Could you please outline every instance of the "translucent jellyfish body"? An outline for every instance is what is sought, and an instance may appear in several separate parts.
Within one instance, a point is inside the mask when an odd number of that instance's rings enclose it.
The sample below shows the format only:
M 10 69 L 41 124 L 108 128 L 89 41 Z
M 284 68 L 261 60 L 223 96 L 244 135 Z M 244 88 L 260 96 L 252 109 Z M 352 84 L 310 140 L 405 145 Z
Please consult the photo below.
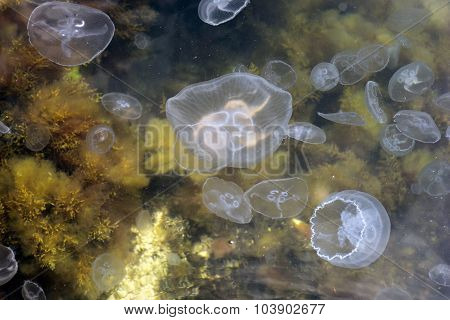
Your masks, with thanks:
M 119 117 L 124 119 L 135 120 L 140 118 L 142 114 L 142 106 L 140 102 L 135 98 L 129 95 L 121 93 L 112 92 L 106 94 L 102 96 L 101 100 L 102 104 L 106 110 Z
M 387 22 L 387 27 L 393 31 L 398 32 L 403 32 L 408 29 L 414 26 L 415 27 L 426 17 L 429 12 L 425 9 L 410 7 L 406 7 L 408 8 L 403 8 L 393 13 L 388 17 Z
M 365 99 L 366 105 L 369 111 L 373 117 L 378 123 L 383 124 L 387 122 L 387 117 L 382 107 L 383 105 L 383 98 L 380 91 L 379 86 L 376 82 L 372 81 L 368 81 L 365 87 Z
M 28 21 L 28 34 L 31 43 L 40 54 L 54 63 L 65 66 L 75 66 L 89 62 L 101 53 L 109 44 L 114 34 L 115 29 L 114 25 L 109 16 L 99 10 L 85 6 L 66 2 L 53 1 L 44 3 L 34 9 Z
M 274 134 L 279 130 L 285 130 L 292 115 L 292 98 L 289 93 L 271 84 L 261 77 L 246 73 L 234 73 L 209 81 L 189 86 L 167 101 L 166 114 L 177 136 L 185 146 L 191 150 L 198 158 L 208 162 L 208 167 L 212 170 L 228 166 L 235 167 L 247 167 L 259 162 L 265 157 L 273 153 L 281 144 L 284 136 Z
M 33 124 L 28 126 L 27 125 L 26 134 L 25 145 L 27 149 L 36 152 L 42 151 L 48 144 L 51 138 L 51 134 L 49 130 L 46 126 L 39 124 Z
M 249 4 L 250 0 L 201 0 L 198 7 L 198 14 L 200 19 L 204 22 L 213 26 L 216 26 L 231 20 L 235 18 L 237 14 L 245 8 Z
M 320 128 L 310 123 L 304 122 L 295 122 L 297 123 L 289 124 L 287 134 L 290 138 L 307 143 L 314 144 L 323 144 L 326 140 L 326 135 L 324 131 Z
M 114 288 L 123 278 L 125 274 L 125 267 L 122 261 L 117 257 L 109 253 L 105 253 L 98 256 L 94 261 L 92 265 L 92 278 L 98 290 L 102 292 L 108 291 Z
M 292 87 L 296 83 L 297 79 L 297 75 L 294 69 L 288 64 L 280 60 L 274 60 L 268 62 L 264 67 L 262 72 L 262 76 L 271 83 L 278 87 L 286 90 Z
M 315 89 L 322 91 L 328 91 L 334 88 L 338 84 L 340 79 L 339 75 L 339 71 L 334 64 L 323 62 L 318 64 L 313 68 L 311 72 L 310 77 L 311 82 Z
M 233 69 L 233 72 L 244 73 L 248 73 L 249 71 L 249 70 L 246 66 L 242 64 L 240 64 L 236 65 Z
M 390 56 L 387 48 L 381 45 L 377 44 L 373 44 L 362 48 L 358 51 L 357 56 L 358 62 L 361 67 L 366 71 L 371 73 L 378 72 L 384 69 L 388 65 Z
M 441 139 L 441 134 L 439 130 L 434 121 L 428 113 L 419 111 L 411 110 L 401 110 L 394 115 L 394 121 L 398 130 L 404 134 L 412 139 L 425 143 L 435 143 Z
M 244 199 L 244 191 L 235 183 L 212 177 L 206 180 L 203 186 L 202 197 L 204 205 L 211 211 L 221 218 L 229 220 L 236 223 L 242 224 L 249 223 L 252 218 L 252 214 L 250 206 Z
M 0 244 L 0 286 L 8 282 L 9 281 L 14 277 L 17 272 L 18 268 L 18 264 L 15 258 L 15 255 L 11 248 L 5 246 Z
M 450 191 L 450 162 L 445 160 L 434 160 L 425 166 L 418 175 L 416 183 L 412 185 L 411 189 L 414 193 L 419 194 L 424 192 L 431 196 L 436 197 L 447 195 Z
M 310 220 L 312 233 L 311 244 L 321 258 L 336 266 L 348 268 L 361 268 L 369 265 L 379 258 L 385 249 L 389 239 L 390 231 L 390 219 L 383 205 L 374 197 L 366 193 L 353 190 L 346 190 L 331 195 L 316 208 Z
M 446 286 L 450 286 L 450 266 L 446 264 L 438 264 L 430 269 L 429 273 L 429 277 L 431 280 L 439 285 Z
M 11 131 L 9 127 L 5 125 L 1 120 L 0 122 L 0 134 L 6 134 L 10 132 Z
M 434 101 L 434 104 L 438 107 L 445 111 L 450 112 L 450 92 L 438 96 Z
M 366 123 L 364 119 L 357 113 L 353 112 L 344 112 L 330 113 L 326 114 L 318 112 L 317 114 L 321 117 L 333 122 L 346 125 L 360 126 L 364 126 Z
M 103 125 L 99 125 L 90 129 L 86 136 L 86 140 L 88 148 L 91 151 L 98 154 L 104 154 L 108 152 L 112 147 L 115 141 L 115 135 L 113 130 L 109 126 Z
M 356 52 L 350 51 L 347 51 L 336 54 L 332 59 L 331 62 L 339 70 L 340 80 L 339 80 L 342 85 L 352 85 L 360 81 L 366 76 L 367 72 L 363 69 L 359 63 L 358 56 Z
M 21 292 L 22 296 L 25 300 L 46 300 L 46 296 L 44 291 L 39 285 L 34 282 L 27 280 L 26 280 L 22 286 Z
M 434 82 L 434 75 L 431 69 L 425 64 L 421 62 L 413 62 L 397 70 L 391 78 L 388 85 L 388 91 L 391 99 L 398 102 L 407 102 L 424 93 L 431 87 Z
M 415 141 L 401 133 L 394 124 L 386 125 L 381 131 L 380 136 L 380 143 L 383 149 L 387 152 L 398 157 L 405 156 L 413 150 L 415 145 Z
M 300 214 L 306 206 L 308 199 L 308 188 L 306 182 L 298 177 L 293 178 L 266 180 L 255 185 L 246 191 L 244 195 L 246 202 L 250 204 L 253 210 L 273 219 L 288 218 L 296 216 Z

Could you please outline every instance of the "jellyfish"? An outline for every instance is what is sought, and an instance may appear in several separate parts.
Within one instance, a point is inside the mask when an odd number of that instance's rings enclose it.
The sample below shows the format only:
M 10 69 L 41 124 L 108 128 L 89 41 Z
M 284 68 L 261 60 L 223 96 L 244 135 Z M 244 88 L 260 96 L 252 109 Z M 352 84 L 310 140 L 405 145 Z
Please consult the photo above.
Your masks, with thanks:
M 200 19 L 204 22 L 213 26 L 217 26 L 221 24 L 229 21 L 235 18 L 238 13 L 240 12 L 249 4 L 250 0 L 201 0 L 198 7 L 198 14 Z
M 42 151 L 48 144 L 51 138 L 51 134 L 49 130 L 46 126 L 39 124 L 33 124 L 28 126 L 27 125 L 26 134 L 25 145 L 27 149 L 36 152 Z
M 449 112 L 450 112 L 450 92 L 438 96 L 435 100 L 434 98 L 434 104 L 441 109 L 446 111 Z
M 439 264 L 432 267 L 429 271 L 429 278 L 438 285 L 450 287 L 450 266 L 446 264 Z
M 88 148 L 91 151 L 98 154 L 104 154 L 108 152 L 112 147 L 115 141 L 115 135 L 113 131 L 109 126 L 105 125 L 99 125 L 90 129 L 86 136 L 86 140 Z
M 6 283 L 12 279 L 14 277 L 18 270 L 18 264 L 15 258 L 15 255 L 11 248 L 5 246 L 0 244 L 0 286 Z
M 233 72 L 244 73 L 249 73 L 249 69 L 244 65 L 243 64 L 239 64 L 234 67 Z
M 92 265 L 92 278 L 95 285 L 99 291 L 104 292 L 108 291 L 112 289 L 117 285 L 118 285 L 125 275 L 125 266 L 121 260 L 117 257 L 110 253 L 103 253 L 97 257 L 94 261 Z
M 413 193 L 419 194 L 424 192 L 433 197 L 439 197 L 447 195 L 450 191 L 450 162 L 445 160 L 438 159 L 433 161 L 429 163 L 422 169 L 417 178 L 417 182 L 411 186 Z
M 383 205 L 375 198 L 369 194 L 353 190 L 345 190 L 331 195 L 316 207 L 310 220 L 312 233 L 311 242 L 319 257 L 338 267 L 351 268 L 360 268 L 368 266 L 381 256 L 387 245 L 390 233 L 390 219 Z
M 134 44 L 138 49 L 143 50 L 147 48 L 149 44 L 150 43 L 149 38 L 145 33 L 137 33 L 134 37 Z
M 406 155 L 410 153 L 414 148 L 415 144 L 415 140 L 412 139 L 401 133 L 394 124 L 389 124 L 382 129 L 380 135 L 380 143 L 383 149 L 387 152 L 397 157 L 401 157 Z
M 59 65 L 66 66 L 77 66 L 91 61 L 102 52 L 106 49 L 113 37 L 115 31 L 115 27 L 109 16 L 102 11 L 82 5 L 57 1 L 53 1 L 44 3 L 35 8 L 31 14 L 28 21 L 28 33 L 31 44 L 42 56 Z
M 387 22 L 387 27 L 393 31 L 398 32 L 403 32 L 408 29 L 414 26 L 417 30 L 418 23 L 422 21 L 428 14 L 429 12 L 424 9 L 411 7 L 407 7 L 397 11 L 393 13 L 388 17 Z
M 364 119 L 357 113 L 353 112 L 344 112 L 330 113 L 326 114 L 318 112 L 317 114 L 323 118 L 324 118 L 330 121 L 340 124 L 358 126 L 362 126 L 366 125 L 366 123 Z
M 421 62 L 413 62 L 397 70 L 391 78 L 388 85 L 388 90 L 390 98 L 394 101 L 401 102 L 407 102 L 424 93 L 431 87 L 434 82 L 434 75 L 431 69 L 425 64 Z
M 292 178 L 267 180 L 261 182 L 253 186 L 245 192 L 244 197 L 246 202 L 249 203 L 253 210 L 260 213 L 265 216 L 274 219 L 287 218 L 294 217 L 300 214 L 306 206 L 308 199 L 308 188 L 306 182 L 300 178 L 296 177 Z
M 372 44 L 360 49 L 357 53 L 357 57 L 359 65 L 367 72 L 372 73 L 378 72 L 384 69 L 388 65 L 390 56 L 387 48 L 382 45 L 376 44 Z
M 343 85 L 352 85 L 360 81 L 366 76 L 367 72 L 359 65 L 358 60 L 358 56 L 356 52 L 350 51 L 345 51 L 337 54 L 332 58 L 331 63 L 338 69 L 340 77 L 340 83 Z
M 244 199 L 244 192 L 239 186 L 232 182 L 227 181 L 214 177 L 210 177 L 204 182 L 202 196 L 204 205 L 213 213 L 222 218 L 239 224 L 245 224 L 250 222 L 253 217 L 250 206 Z
M 280 60 L 272 60 L 267 63 L 264 67 L 262 71 L 262 77 L 274 85 L 285 90 L 290 88 L 296 83 L 297 79 L 297 75 L 294 69 L 288 64 Z
M 140 102 L 135 98 L 129 95 L 121 93 L 112 92 L 106 94 L 102 96 L 101 100 L 102 104 L 106 110 L 115 115 L 121 118 L 131 120 L 135 120 L 141 117 L 143 108 Z
M 292 114 L 292 98 L 289 93 L 271 84 L 261 77 L 246 73 L 232 73 L 213 80 L 189 86 L 167 101 L 166 110 L 167 117 L 173 128 L 177 137 L 185 147 L 192 151 L 197 158 L 208 162 L 208 169 L 213 170 L 228 166 L 246 168 L 259 162 L 264 158 L 274 152 L 282 143 L 284 136 L 275 132 L 285 131 Z
M 326 139 L 326 135 L 324 131 L 320 128 L 310 123 L 306 122 L 295 122 L 297 123 L 289 124 L 287 134 L 290 138 L 307 143 L 314 144 L 321 144 L 325 143 Z
M 378 83 L 372 81 L 368 81 L 365 88 L 365 99 L 366 105 L 369 111 L 373 117 L 378 123 L 383 124 L 387 123 L 387 117 L 382 107 L 383 103 L 381 92 Z
M 5 125 L 1 120 L 0 123 L 0 134 L 7 134 L 11 132 L 9 131 L 11 131 L 9 127 Z
M 136 217 L 135 221 L 137 229 L 142 233 L 147 231 L 150 230 L 151 226 L 153 225 L 152 221 L 152 217 L 149 211 L 147 210 L 140 210 L 136 216 Z
M 441 134 L 439 130 L 434 121 L 428 113 L 419 111 L 411 110 L 401 110 L 394 115 L 394 121 L 398 130 L 410 138 L 424 143 L 435 143 L 441 139 Z
M 384 288 L 378 292 L 376 296 L 375 297 L 376 300 L 412 300 L 412 298 L 410 294 L 404 290 L 398 287 L 387 287 L 389 288 Z
M 22 286 L 21 292 L 22 296 L 25 300 L 46 300 L 46 296 L 44 291 L 39 285 L 34 282 L 27 280 L 26 280 Z
M 323 62 L 316 65 L 312 70 L 310 75 L 310 79 L 313 87 L 320 91 L 328 91 L 334 88 L 338 84 L 340 79 L 339 72 L 335 65 L 330 63 Z

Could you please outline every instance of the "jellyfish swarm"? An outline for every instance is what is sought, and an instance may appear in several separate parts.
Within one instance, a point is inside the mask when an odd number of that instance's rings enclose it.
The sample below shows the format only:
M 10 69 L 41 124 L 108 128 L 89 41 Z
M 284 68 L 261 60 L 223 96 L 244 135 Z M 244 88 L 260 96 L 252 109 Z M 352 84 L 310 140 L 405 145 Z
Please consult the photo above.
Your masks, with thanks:
M 434 82 L 434 75 L 431 69 L 425 64 L 421 62 L 414 62 L 397 70 L 391 78 L 388 85 L 388 91 L 391 99 L 398 102 L 407 102 L 424 93 L 431 87 Z
M 366 105 L 369 111 L 373 117 L 378 123 L 383 124 L 387 122 L 387 117 L 385 113 L 382 108 L 382 97 L 381 92 L 377 83 L 373 81 L 368 81 L 365 88 L 365 99 Z
M 48 144 L 51 138 L 51 134 L 49 130 L 46 126 L 39 124 L 34 124 L 27 126 L 26 132 L 25 147 L 31 151 L 38 152 L 43 150 Z
M 296 122 L 288 126 L 287 134 L 290 138 L 307 143 L 312 144 L 321 144 L 325 143 L 326 139 L 326 135 L 324 131 L 320 128 L 310 123 L 306 122 Z
M 431 280 L 439 285 L 446 286 L 450 286 L 450 266 L 446 264 L 438 264 L 430 269 L 429 273 L 429 277 Z
M 109 16 L 99 10 L 85 6 L 66 2 L 53 1 L 41 4 L 33 10 L 28 21 L 28 33 L 30 41 L 34 48 L 44 57 L 57 64 L 64 66 L 74 66 L 83 64 L 91 61 L 103 51 L 109 44 L 115 32 L 115 27 Z
M 381 131 L 380 136 L 380 143 L 383 149 L 387 152 L 397 157 L 405 156 L 411 152 L 414 148 L 415 144 L 415 140 L 411 139 L 400 132 L 394 124 L 386 125 Z
M 424 143 L 435 143 L 441 139 L 441 134 L 439 130 L 434 121 L 428 113 L 419 111 L 411 110 L 401 110 L 394 115 L 394 121 L 396 125 L 397 129 L 410 138 Z
M 323 62 L 316 65 L 312 70 L 310 75 L 310 79 L 312 84 L 314 88 L 320 91 L 328 91 L 334 88 L 338 84 L 340 79 L 339 72 L 335 65 L 330 63 Z
M 206 180 L 203 186 L 202 198 L 205 206 L 212 212 L 222 218 L 236 223 L 243 224 L 249 223 L 253 216 L 249 204 L 244 201 L 244 192 L 239 186 L 232 182 L 226 181 L 215 177 L 211 177 Z
M 101 100 L 102 104 L 107 111 L 115 115 L 120 118 L 131 120 L 135 120 L 140 118 L 142 114 L 142 106 L 140 102 L 135 98 L 129 95 L 121 93 L 112 92 L 106 94 L 102 96 Z
M 294 69 L 288 64 L 280 60 L 274 60 L 268 62 L 264 67 L 262 73 L 262 77 L 274 85 L 285 90 L 289 89 L 296 83 L 297 79 L 297 75 Z
M 318 256 L 336 266 L 348 268 L 360 268 L 368 266 L 380 257 L 385 249 L 390 236 L 390 219 L 383 205 L 374 197 L 366 193 L 353 190 L 346 190 L 331 195 L 316 208 L 310 220 L 312 233 L 311 242 L 312 246 L 316 251 Z
M 353 112 L 344 112 L 330 113 L 326 114 L 318 112 L 317 114 L 321 117 L 330 121 L 340 124 L 358 126 L 364 126 L 366 123 L 362 117 L 357 113 Z
M 11 248 L 5 246 L 0 244 L 0 286 L 6 283 L 12 279 L 17 272 L 18 268 L 18 264 L 15 258 L 15 255 Z
M 280 145 L 284 136 L 278 133 L 286 129 L 292 114 L 292 98 L 289 93 L 271 84 L 261 77 L 246 73 L 232 73 L 213 80 L 189 86 L 167 101 L 166 115 L 174 130 L 178 139 L 198 158 L 208 162 L 208 169 L 213 170 L 228 166 L 246 168 L 259 162 L 265 157 L 273 153 Z
M 98 154 L 104 154 L 108 152 L 112 147 L 115 141 L 115 135 L 113 131 L 109 126 L 103 125 L 99 125 L 90 129 L 86 136 L 86 140 L 88 148 L 91 151 Z
M 92 265 L 92 278 L 97 289 L 102 292 L 108 291 L 114 288 L 123 278 L 125 274 L 125 267 L 122 261 L 117 257 L 109 253 L 105 253 L 98 256 L 94 261 Z
M 198 7 L 198 14 L 200 19 L 204 22 L 213 26 L 216 26 L 231 20 L 235 18 L 237 14 L 245 8 L 249 4 L 250 0 L 201 0 Z
M 23 284 L 21 292 L 22 296 L 25 300 L 46 300 L 46 296 L 44 290 L 37 284 L 31 281 L 27 280 Z
M 447 195 L 450 191 L 450 162 L 445 160 L 434 160 L 428 164 L 422 169 L 417 178 L 417 182 L 411 186 L 412 191 L 417 194 L 424 192 L 433 197 L 438 197 Z

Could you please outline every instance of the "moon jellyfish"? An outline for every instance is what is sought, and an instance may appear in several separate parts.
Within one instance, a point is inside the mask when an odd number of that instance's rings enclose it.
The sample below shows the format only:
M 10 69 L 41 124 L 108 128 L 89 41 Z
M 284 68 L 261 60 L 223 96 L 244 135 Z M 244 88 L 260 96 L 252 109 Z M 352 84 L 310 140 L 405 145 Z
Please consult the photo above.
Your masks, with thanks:
M 409 110 L 401 110 L 394 115 L 394 121 L 396 124 L 397 129 L 410 138 L 424 143 L 435 143 L 441 139 L 441 134 L 439 130 L 434 121 L 428 113 L 419 111 Z
M 214 177 L 210 177 L 204 182 L 202 197 L 204 205 L 211 211 L 220 217 L 236 223 L 243 224 L 249 223 L 252 218 L 252 214 L 250 206 L 244 199 L 244 192 L 239 186 L 232 182 L 227 181 Z
M 297 79 L 297 75 L 294 69 L 288 64 L 280 60 L 274 60 L 268 62 L 264 67 L 262 73 L 262 77 L 269 81 L 271 83 L 278 87 L 286 90 L 292 87 L 296 83 Z
M 136 216 L 135 221 L 137 229 L 142 233 L 146 231 L 150 230 L 153 224 L 152 216 L 150 212 L 147 210 L 141 210 Z
M 357 113 L 353 112 L 344 112 L 330 113 L 326 114 L 318 112 L 317 114 L 323 118 L 336 123 L 347 125 L 360 126 L 364 126 L 366 123 L 364 119 Z
M 331 63 L 336 66 L 339 72 L 340 78 L 339 82 L 343 85 L 353 85 L 361 80 L 365 77 L 367 72 L 359 65 L 358 56 L 356 52 L 350 51 L 344 51 L 346 52 L 341 52 L 337 54 L 332 58 Z
M 99 125 L 90 129 L 86 136 L 86 140 L 88 148 L 91 151 L 98 154 L 104 154 L 108 152 L 112 147 L 115 141 L 115 135 L 113 131 L 109 126 L 105 125 Z
M 404 156 L 409 153 L 414 149 L 415 144 L 415 140 L 412 139 L 401 133 L 394 124 L 389 124 L 382 129 L 380 135 L 380 143 L 383 149 L 387 152 L 398 157 Z
M 260 213 L 265 216 L 274 219 L 295 217 L 300 214 L 306 206 L 308 199 L 308 188 L 306 182 L 298 177 L 293 178 L 268 180 L 265 180 L 253 186 L 245 192 L 244 196 L 247 203 L 249 203 L 253 210 Z
M 176 266 L 180 264 L 181 263 L 181 259 L 180 257 L 177 253 L 171 252 L 167 254 L 167 262 L 169 265 Z
M 26 280 L 22 286 L 21 292 L 22 296 L 25 300 L 46 300 L 46 296 L 44 291 L 39 285 L 34 282 L 27 280 Z
M 446 264 L 438 264 L 430 269 L 429 273 L 429 277 L 431 280 L 439 285 L 446 286 L 450 286 L 450 266 Z
M 383 124 L 387 122 L 387 117 L 385 113 L 382 108 L 383 102 L 381 92 L 378 83 L 372 81 L 368 81 L 365 87 L 365 99 L 366 105 L 369 111 L 373 117 L 378 123 Z
M 9 131 L 11 131 L 9 127 L 5 125 L 1 120 L 0 123 L 0 134 L 7 134 L 11 132 Z
M 320 128 L 310 123 L 306 122 L 295 122 L 297 123 L 289 124 L 287 134 L 290 138 L 307 143 L 314 144 L 323 144 L 326 140 L 326 135 L 324 131 Z
M 0 286 L 8 282 L 9 281 L 14 277 L 17 272 L 18 268 L 18 264 L 15 258 L 15 255 L 11 248 L 5 246 L 0 244 Z
M 384 288 L 378 292 L 375 298 L 377 300 L 412 300 L 412 298 L 409 293 L 402 289 L 397 287 L 391 287 L 387 288 Z
M 438 97 L 434 100 L 434 104 L 438 107 L 448 112 L 450 112 L 450 92 L 443 94 Z
M 89 62 L 106 49 L 112 39 L 115 31 L 115 27 L 109 16 L 99 10 L 85 6 L 66 2 L 53 1 L 44 3 L 33 10 L 28 21 L 28 33 L 30 41 L 34 48 L 44 57 L 57 64 L 65 66 L 74 66 L 83 64 Z
M 310 75 L 310 79 L 312 84 L 317 90 L 322 91 L 328 91 L 334 88 L 338 84 L 340 79 L 338 70 L 335 65 L 330 63 L 323 62 L 316 65 L 312 70 Z
M 373 44 L 365 47 L 359 50 L 357 54 L 358 63 L 364 70 L 371 73 L 378 72 L 384 69 L 388 65 L 389 61 L 389 53 L 386 47 L 382 45 L 377 44 Z
M 105 253 L 98 256 L 94 261 L 92 265 L 92 278 L 98 290 L 102 292 L 108 291 L 114 288 L 123 278 L 125 274 L 125 266 L 121 260 L 112 254 L 108 253 Z
M 134 44 L 138 49 L 143 50 L 147 48 L 149 46 L 150 42 L 149 37 L 144 33 L 137 33 L 134 37 Z
M 383 205 L 375 198 L 369 194 L 353 190 L 345 190 L 331 195 L 317 207 L 316 207 L 310 220 L 312 233 L 311 242 L 319 257 L 336 266 L 348 268 L 360 268 L 368 266 L 380 257 L 385 249 L 389 239 L 390 231 L 390 219 Z
M 417 182 L 412 185 L 411 189 L 413 193 L 419 194 L 424 192 L 433 197 L 439 197 L 447 195 L 450 191 L 450 162 L 445 160 L 434 160 L 428 164 L 422 169 L 417 178 Z
M 445 133 L 446 138 L 450 140 L 450 126 L 448 126 Z
M 421 62 L 413 62 L 397 70 L 391 78 L 388 85 L 388 92 L 392 100 L 399 102 L 407 102 L 424 93 L 431 87 L 434 82 L 434 75 L 431 69 L 425 64 Z
M 234 67 L 233 72 L 243 73 L 247 73 L 249 72 L 248 68 L 244 65 L 243 64 L 239 64 Z
M 113 93 L 108 93 L 102 96 L 101 100 L 102 104 L 106 110 L 115 115 L 119 117 L 124 119 L 135 120 L 140 118 L 142 114 L 142 106 L 140 102 L 135 98 L 129 95 L 121 93 L 111 92 Z
M 209 169 L 218 169 L 228 166 L 246 168 L 259 162 L 265 157 L 273 153 L 282 143 L 283 136 L 274 133 L 286 129 L 292 114 L 292 98 L 289 93 L 271 84 L 261 77 L 246 73 L 233 73 L 209 81 L 189 86 L 167 101 L 166 113 L 168 119 L 175 131 L 176 135 L 183 145 L 194 153 L 198 159 L 208 162 Z
M 201 0 L 198 7 L 198 14 L 200 19 L 204 22 L 213 26 L 216 26 L 229 21 L 235 18 L 237 14 L 245 8 L 249 4 L 250 0 Z
M 46 126 L 38 124 L 33 124 L 28 126 L 27 125 L 25 144 L 26 148 L 32 151 L 37 152 L 42 151 L 48 144 L 51 138 L 51 134 L 49 130 Z
M 417 26 L 419 22 L 427 16 L 428 12 L 427 10 L 413 7 L 409 7 L 397 11 L 393 13 L 388 17 L 387 22 L 387 27 L 393 31 L 398 32 L 403 32 L 407 29 Z

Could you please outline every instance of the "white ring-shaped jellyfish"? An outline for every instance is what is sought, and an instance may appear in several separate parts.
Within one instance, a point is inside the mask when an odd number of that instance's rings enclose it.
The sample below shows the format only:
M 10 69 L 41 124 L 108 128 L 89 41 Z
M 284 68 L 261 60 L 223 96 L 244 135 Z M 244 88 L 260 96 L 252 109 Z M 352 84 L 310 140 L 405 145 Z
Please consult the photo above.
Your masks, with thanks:
M 312 247 L 316 250 L 318 256 L 336 266 L 348 268 L 360 268 L 368 266 L 380 257 L 386 248 L 390 233 L 390 219 L 383 205 L 374 197 L 366 193 L 353 190 L 346 190 L 331 195 L 316 208 L 310 220 L 312 233 L 311 240 Z
M 249 4 L 250 0 L 201 0 L 198 7 L 198 14 L 200 19 L 204 22 L 213 26 L 216 26 L 229 21 L 235 18 L 239 12 L 240 12 Z

